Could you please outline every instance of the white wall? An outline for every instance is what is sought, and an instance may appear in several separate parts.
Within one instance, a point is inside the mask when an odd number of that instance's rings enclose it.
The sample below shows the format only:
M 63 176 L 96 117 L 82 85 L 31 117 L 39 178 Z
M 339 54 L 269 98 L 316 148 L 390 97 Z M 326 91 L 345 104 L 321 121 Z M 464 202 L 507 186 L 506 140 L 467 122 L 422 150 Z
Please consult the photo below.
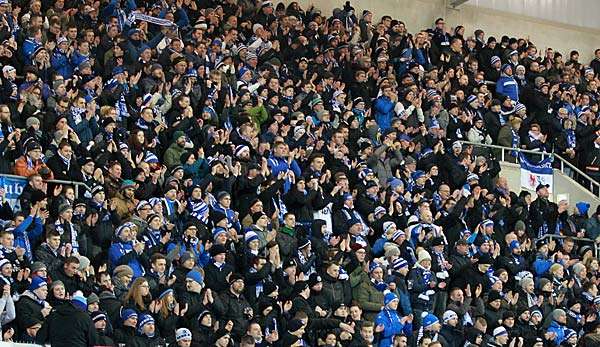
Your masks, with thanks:
M 470 0 L 467 4 L 518 14 L 526 14 L 529 16 L 545 20 L 558 22 L 571 25 L 596 29 L 600 29 L 600 23 L 596 15 L 600 12 L 600 1 L 596 0 Z
M 498 38 L 505 34 L 517 37 L 528 37 L 541 49 L 551 47 L 567 55 L 573 49 L 577 49 L 581 55 L 581 61 L 588 63 L 593 57 L 593 52 L 596 48 L 600 48 L 600 29 L 587 28 L 531 17 L 535 13 L 518 14 L 491 8 L 470 5 L 474 0 L 462 5 L 457 10 L 447 9 L 445 0 L 351 0 L 351 4 L 356 10 L 357 16 L 361 14 L 363 9 L 370 9 L 374 14 L 374 20 L 378 20 L 382 15 L 388 15 L 405 22 L 409 31 L 413 32 L 433 26 L 433 21 L 438 17 L 444 17 L 448 26 L 464 25 L 469 35 L 477 29 L 485 30 L 487 36 L 492 35 Z M 305 10 L 312 3 L 319 7 L 324 15 L 331 15 L 332 8 L 342 8 L 345 0 L 325 0 L 316 2 L 309 0 L 297 0 Z M 520 0 L 524 1 L 562 2 L 577 2 L 586 0 Z M 600 0 L 588 0 L 587 2 L 596 4 L 600 8 Z M 596 15 L 599 11 L 590 11 L 590 15 Z M 600 23 L 593 27 L 600 27 Z M 292 2 L 285 0 L 286 3 Z

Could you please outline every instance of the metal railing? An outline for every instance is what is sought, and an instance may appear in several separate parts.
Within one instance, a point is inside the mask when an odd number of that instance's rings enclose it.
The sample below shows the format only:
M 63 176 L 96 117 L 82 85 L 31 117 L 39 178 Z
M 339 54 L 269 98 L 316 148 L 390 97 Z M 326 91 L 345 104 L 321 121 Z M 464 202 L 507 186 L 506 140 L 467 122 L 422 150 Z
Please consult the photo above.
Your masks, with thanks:
M 463 144 L 493 149 L 500 153 L 500 161 L 507 162 L 506 157 L 509 156 L 515 158 L 515 162 L 518 162 L 518 159 L 511 155 L 511 152 L 518 152 L 526 154 L 539 155 L 543 161 L 546 157 L 551 157 L 555 159 L 554 163 L 558 165 L 556 168 L 565 174 L 565 167 L 572 171 L 574 180 L 597 197 L 600 197 L 600 183 L 591 177 L 571 163 L 556 153 L 537 151 L 518 148 L 513 148 L 502 146 L 471 142 L 466 141 L 462 141 Z
M 86 190 L 90 190 L 90 187 L 85 184 L 85 183 L 77 181 L 73 181 L 61 180 L 51 179 L 53 180 L 42 180 L 46 183 L 65 185 L 70 185 L 76 187 L 80 186 L 86 189 Z M 7 178 L 18 179 L 22 180 L 26 182 L 28 178 L 23 176 L 16 175 L 10 174 L 0 174 L 0 178 L 4 177 Z M 75 197 L 76 198 L 78 198 L 79 193 L 79 189 L 74 189 Z
M 594 257 L 598 258 L 598 256 L 600 253 L 600 244 L 594 240 L 593 239 L 585 238 L 574 237 L 570 237 L 569 238 L 575 240 L 573 241 L 578 241 L 578 245 L 580 249 L 582 247 L 581 243 L 585 243 L 590 244 L 593 246 L 594 252 Z M 567 236 L 552 234 L 547 234 L 541 237 L 542 238 L 535 239 L 536 242 L 542 240 L 549 239 L 549 241 L 553 241 L 553 240 L 557 239 L 561 240 L 567 238 Z

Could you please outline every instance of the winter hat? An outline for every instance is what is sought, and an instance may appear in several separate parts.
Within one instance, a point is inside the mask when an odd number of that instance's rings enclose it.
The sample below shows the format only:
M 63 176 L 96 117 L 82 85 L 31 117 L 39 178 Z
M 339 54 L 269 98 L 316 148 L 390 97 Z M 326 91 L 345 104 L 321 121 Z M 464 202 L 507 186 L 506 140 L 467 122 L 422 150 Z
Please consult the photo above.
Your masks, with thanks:
M 292 333 L 297 331 L 304 326 L 304 323 L 299 319 L 292 319 L 288 324 L 287 328 L 288 332 Z
M 394 241 L 400 237 L 406 235 L 404 231 L 400 229 L 397 229 L 393 234 L 391 240 Z
M 565 340 L 567 340 L 572 337 L 575 336 L 576 336 L 576 332 L 572 329 L 566 329 L 564 335 L 565 336 Z
M 430 255 L 426 250 L 423 249 L 419 251 L 417 255 L 417 263 L 421 263 L 422 261 L 427 260 L 431 261 L 431 259 L 432 259 Z
M 526 110 L 526 106 L 525 105 L 521 103 L 517 103 L 515 106 L 515 113 L 517 113 L 523 110 Z
M 381 206 L 377 206 L 374 210 L 374 215 L 384 214 L 386 213 L 386 209 L 385 208 Z
M 237 273 L 231 273 L 228 281 L 230 285 L 239 280 L 244 280 L 244 278 L 241 274 Z
M 544 317 L 543 316 L 542 312 L 540 308 L 536 306 L 530 308 L 530 314 L 531 316 L 535 315 L 539 315 L 540 317 Z
M 121 183 L 120 190 L 130 189 L 129 188 L 135 189 L 135 182 L 131 180 L 125 180 Z
M 119 278 L 117 277 L 122 277 L 126 276 L 133 277 L 133 271 L 131 267 L 127 265 L 118 265 L 113 271 L 113 276 Z
M 193 271 L 189 271 L 186 276 L 186 279 L 190 279 L 198 283 L 199 284 L 203 284 L 203 277 L 201 273 L 195 270 L 191 270 Z
M 249 243 L 255 240 L 258 240 L 258 234 L 253 231 L 249 231 L 245 234 L 244 235 L 244 240 L 247 242 L 245 243 Z
M 266 297 L 267 296 L 271 294 L 279 289 L 277 285 L 273 282 L 271 281 L 267 281 L 267 282 L 263 284 L 263 293 Z M 309 277 L 309 281 L 310 283 L 310 279 Z
M 130 318 L 138 318 L 138 315 L 136 311 L 132 309 L 125 309 L 121 311 L 121 315 L 120 316 L 123 322 Z
M 86 311 L 87 309 L 87 300 L 83 295 L 82 293 L 75 293 L 71 300 L 71 303 L 83 311 Z
M 174 293 L 174 290 L 170 288 L 169 288 L 165 290 L 159 295 L 159 299 L 163 299 L 164 297 L 170 293 Z
M 222 245 L 217 244 L 212 246 L 209 251 L 211 257 L 215 257 L 215 256 L 223 253 L 227 253 L 227 252 L 226 248 Z
M 502 298 L 501 294 L 497 291 L 495 290 L 491 290 L 488 295 L 487 301 L 490 302 L 496 301 L 497 300 L 501 300 Z
M 182 264 L 186 262 L 186 261 L 191 259 L 195 260 L 195 256 L 192 252 L 188 251 L 185 251 L 181 256 L 179 260 L 180 260 L 180 264 Z
M 494 338 L 499 336 L 508 335 L 508 333 L 506 329 L 503 327 L 502 326 L 495 328 L 493 331 L 493 336 Z
M 34 277 L 33 277 L 32 281 L 28 289 L 31 291 L 33 291 L 42 287 L 43 286 L 47 286 L 47 283 L 45 278 L 38 276 Z
M 448 310 L 444 312 L 443 317 L 443 322 L 446 323 L 453 319 L 458 319 L 458 317 L 457 313 L 452 310 Z
M 394 222 L 390 221 L 387 221 L 383 223 L 383 231 L 386 236 L 389 232 L 391 232 L 393 228 L 396 228 L 396 226 Z
M 88 296 L 87 301 L 87 305 L 88 305 L 95 303 L 99 303 L 99 298 L 97 294 L 93 293 L 92 293 Z
M 216 240 L 220 235 L 221 234 L 227 234 L 227 232 L 224 228 L 220 227 L 215 227 L 212 234 L 213 236 L 213 240 Z
M 395 293 L 391 292 L 387 292 L 384 296 L 384 305 L 386 305 L 386 306 L 390 303 L 395 300 L 399 300 L 397 295 Z
M 392 267 L 394 270 L 398 270 L 405 267 L 408 267 L 408 263 L 405 259 L 401 258 L 396 258 L 392 263 Z
M 12 263 L 7 259 L 5 258 L 0 260 L 0 270 L 6 265 Z
M 252 214 L 252 220 L 254 224 L 261 218 L 267 215 L 263 212 L 257 212 Z
M 306 239 L 303 239 L 299 240 L 298 245 L 298 250 L 299 250 L 303 249 L 307 247 L 311 244 L 311 242 L 310 240 L 305 238 Z
M 430 328 L 431 327 L 437 323 L 439 323 L 439 318 L 434 315 L 430 313 L 426 312 L 423 312 L 422 315 L 422 325 L 424 329 Z
M 308 286 L 311 287 L 319 283 L 322 283 L 322 280 L 321 276 L 316 273 L 312 273 L 309 277 L 308 282 Z
M 138 320 L 138 325 L 137 329 L 139 334 L 142 334 L 144 326 L 148 324 L 154 324 L 155 322 L 154 318 L 151 315 L 147 314 L 141 314 Z
M 60 205 L 59 205 L 58 209 L 58 213 L 59 215 L 69 210 L 70 209 L 72 209 L 72 206 L 68 203 L 64 203 Z
M 580 202 L 576 203 L 576 206 L 581 215 L 586 215 L 590 207 L 590 204 L 586 202 Z
M 381 266 L 378 262 L 372 261 L 369 266 L 369 273 L 371 273 L 377 269 L 377 268 L 381 268 Z
M 520 244 L 518 240 L 515 240 L 511 241 L 509 245 L 509 249 L 511 252 L 515 249 L 519 248 L 520 246 Z
M 566 314 L 566 312 L 562 309 L 558 308 L 552 311 L 552 319 L 556 321 L 557 321 L 559 317 L 567 315 Z
M 176 330 L 176 340 L 177 342 L 182 341 L 191 341 L 192 339 L 192 334 L 190 330 L 186 328 L 180 328 Z
M 494 226 L 494 222 L 492 220 L 488 219 L 481 221 L 481 227 L 486 228 L 484 227 L 492 226 L 492 227 Z
M 491 65 L 493 65 L 501 60 L 500 59 L 498 56 L 492 56 L 490 60 Z
M 100 311 L 96 311 L 90 314 L 91 318 L 94 323 L 102 320 L 106 321 L 108 320 L 106 314 Z

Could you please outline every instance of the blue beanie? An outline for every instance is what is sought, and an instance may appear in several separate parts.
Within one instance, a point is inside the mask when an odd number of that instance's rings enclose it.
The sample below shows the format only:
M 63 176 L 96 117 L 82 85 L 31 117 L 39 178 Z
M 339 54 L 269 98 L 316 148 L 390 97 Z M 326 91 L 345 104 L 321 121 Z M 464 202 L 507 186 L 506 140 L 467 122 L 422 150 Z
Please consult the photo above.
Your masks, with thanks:
M 384 305 L 386 305 L 386 306 L 390 303 L 395 300 L 398 300 L 398 296 L 394 293 L 393 292 L 389 292 L 384 295 Z
M 428 328 L 439 322 L 439 320 L 436 316 L 432 314 L 427 312 L 423 312 L 423 318 L 422 322 L 423 328 L 427 329 Z
M 216 240 L 221 233 L 227 233 L 227 232 L 224 228 L 220 227 L 215 227 L 212 234 L 213 234 L 213 240 Z
M 505 69 L 511 68 L 512 70 L 512 66 L 509 64 L 503 64 L 501 68 L 501 70 L 503 73 L 507 70 Z
M 130 318 L 134 317 L 137 318 L 138 316 L 135 310 L 131 309 L 125 309 L 121 311 L 121 318 L 124 322 L 125 321 Z
M 590 204 L 586 202 L 581 202 L 583 201 L 576 203 L 576 206 L 581 215 L 586 215 L 590 207 Z
M 174 293 L 174 290 L 170 288 L 164 291 L 159 295 L 159 299 L 162 299 L 163 298 L 170 293 Z
M 374 261 L 370 263 L 369 268 L 369 273 L 372 273 L 375 269 L 380 268 L 381 268 L 380 264 Z
M 405 259 L 401 258 L 397 258 L 392 262 L 392 266 L 394 270 L 398 270 L 404 267 L 408 267 L 408 263 Z
M 189 271 L 186 276 L 186 279 L 191 279 L 199 284 L 202 284 L 203 282 L 203 277 L 201 273 L 195 270 L 191 270 L 193 271 Z
M 34 277 L 33 277 L 32 281 L 29 287 L 29 291 L 33 291 L 43 286 L 47 286 L 47 283 L 45 278 L 38 276 Z
M 509 245 L 510 252 L 511 251 L 515 249 L 520 247 L 520 244 L 518 240 L 513 240 Z
M 71 302 L 72 304 L 78 308 L 83 311 L 87 311 L 87 299 L 81 294 L 76 294 L 72 297 Z
M 141 314 L 138 320 L 138 325 L 137 329 L 139 334 L 142 335 L 144 326 L 148 324 L 154 324 L 155 322 L 154 318 L 151 315 L 147 314 Z M 148 337 L 153 337 L 154 334 L 152 334 L 152 335 Z

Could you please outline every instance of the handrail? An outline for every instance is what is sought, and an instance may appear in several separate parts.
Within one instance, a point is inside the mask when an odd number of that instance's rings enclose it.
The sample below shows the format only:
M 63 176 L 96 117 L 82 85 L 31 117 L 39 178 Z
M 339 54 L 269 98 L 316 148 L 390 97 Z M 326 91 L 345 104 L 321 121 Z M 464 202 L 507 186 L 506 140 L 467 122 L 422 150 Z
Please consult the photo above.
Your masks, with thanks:
M 89 186 L 83 182 L 76 181 L 60 180 L 53 179 L 51 180 L 44 180 L 44 182 L 65 185 L 83 186 L 86 190 L 90 190 Z M 0 172 L 0 177 L 4 177 L 11 178 L 27 180 L 28 178 L 24 176 L 15 175 L 11 174 L 1 174 Z M 78 189 L 74 189 L 75 193 L 75 198 L 78 198 Z
M 594 248 L 595 254 L 596 259 L 600 253 L 600 244 L 594 240 L 593 239 L 576 237 L 569 237 L 575 241 L 580 241 L 592 243 Z M 549 239 L 552 241 L 554 239 L 563 239 L 567 238 L 569 236 L 550 234 L 546 234 L 541 237 L 534 240 L 536 241 L 536 242 L 540 240 Z
M 519 148 L 515 148 L 497 145 L 488 144 L 465 141 L 460 141 L 464 144 L 475 146 L 478 146 L 490 148 L 497 149 L 502 151 L 502 156 L 501 161 L 505 161 L 504 158 L 504 151 L 512 151 L 524 153 L 529 154 L 533 154 L 545 156 L 551 156 L 557 158 L 559 161 L 561 166 L 560 168 L 561 172 L 564 172 L 564 167 L 565 165 L 575 172 L 581 177 L 587 180 L 590 184 L 589 188 L 582 185 L 582 186 L 596 196 L 600 196 L 600 183 L 595 180 L 568 161 L 563 158 L 558 154 L 550 152 L 529 150 Z M 595 192 L 592 188 L 592 185 L 598 189 Z

